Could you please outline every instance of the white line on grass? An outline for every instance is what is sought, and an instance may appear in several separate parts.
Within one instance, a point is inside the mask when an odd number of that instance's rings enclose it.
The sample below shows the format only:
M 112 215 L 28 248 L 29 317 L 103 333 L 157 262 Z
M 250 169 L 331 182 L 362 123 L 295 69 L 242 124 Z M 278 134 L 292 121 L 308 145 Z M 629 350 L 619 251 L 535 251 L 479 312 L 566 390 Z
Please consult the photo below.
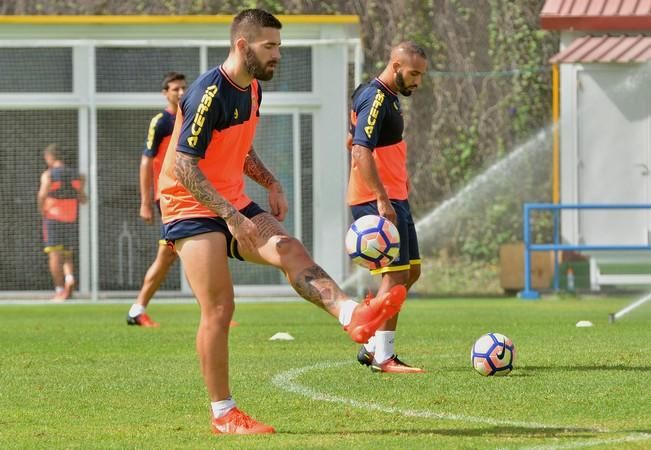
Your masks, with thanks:
M 304 386 L 295 381 L 298 377 L 315 370 L 323 370 L 351 364 L 350 360 L 342 362 L 327 362 L 289 370 L 276 375 L 272 378 L 272 383 L 281 389 L 307 397 L 314 400 L 346 404 L 356 408 L 412 417 L 446 420 L 483 424 L 495 426 L 508 426 L 531 429 L 556 429 L 564 431 L 579 431 L 601 433 L 608 431 L 594 428 L 584 428 L 519 421 L 501 420 L 485 417 L 479 417 L 456 414 L 435 412 L 426 410 L 414 410 L 382 405 L 374 402 L 360 401 L 336 395 L 319 392 L 309 387 Z
M 345 404 L 356 408 L 393 414 L 397 414 L 409 417 L 415 417 L 485 424 L 495 426 L 510 426 L 531 429 L 556 429 L 560 431 L 576 431 L 600 433 L 612 433 L 606 429 L 592 428 L 586 428 L 518 421 L 500 420 L 489 418 L 446 413 L 441 413 L 425 410 L 413 410 L 387 406 L 372 402 L 359 401 L 345 397 L 319 392 L 309 387 L 303 386 L 296 381 L 297 378 L 311 371 L 329 369 L 351 364 L 349 360 L 338 362 L 326 362 L 300 368 L 291 369 L 273 376 L 272 383 L 280 389 L 307 397 L 313 400 Z M 526 447 L 526 450 L 561 450 L 628 442 L 632 442 L 651 439 L 651 434 L 637 433 L 620 438 L 586 440 L 572 443 L 547 446 Z

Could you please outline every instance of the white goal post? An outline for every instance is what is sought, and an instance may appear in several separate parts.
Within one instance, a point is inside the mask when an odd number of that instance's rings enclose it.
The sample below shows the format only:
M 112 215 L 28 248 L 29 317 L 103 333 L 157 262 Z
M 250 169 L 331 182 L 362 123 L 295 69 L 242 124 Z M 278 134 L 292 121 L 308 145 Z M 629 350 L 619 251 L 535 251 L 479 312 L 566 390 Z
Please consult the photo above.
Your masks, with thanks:
M 42 152 L 47 144 L 58 143 L 69 162 L 88 178 L 89 203 L 80 209 L 76 270 L 81 298 L 133 297 L 155 255 L 159 227 L 144 225 L 138 217 L 138 167 L 150 119 L 166 105 L 159 86 L 164 73 L 171 71 L 183 72 L 191 82 L 206 70 L 221 63 L 228 53 L 230 16 L 0 16 L 0 119 L 3 123 L 0 142 L 3 161 L 0 169 L 7 206 L 0 211 L 0 229 L 8 242 L 0 268 L 0 299 L 49 297 L 52 285 L 42 247 L 40 217 L 35 205 L 40 173 L 45 169 Z M 343 280 L 350 269 L 342 241 L 349 221 L 345 198 L 349 158 L 345 149 L 349 95 L 361 78 L 362 55 L 357 16 L 277 16 L 283 24 L 280 68 L 272 81 L 263 84 L 262 112 L 255 143 L 257 152 L 283 182 L 291 208 L 285 225 L 292 234 L 302 239 L 317 261 L 337 280 Z M 278 270 L 235 262 L 231 264 L 237 295 L 292 295 L 292 291 Z M 190 294 L 178 264 L 161 287 L 162 295 L 173 296 Z M 266 195 L 251 182 L 246 189 L 255 201 L 266 206 Z

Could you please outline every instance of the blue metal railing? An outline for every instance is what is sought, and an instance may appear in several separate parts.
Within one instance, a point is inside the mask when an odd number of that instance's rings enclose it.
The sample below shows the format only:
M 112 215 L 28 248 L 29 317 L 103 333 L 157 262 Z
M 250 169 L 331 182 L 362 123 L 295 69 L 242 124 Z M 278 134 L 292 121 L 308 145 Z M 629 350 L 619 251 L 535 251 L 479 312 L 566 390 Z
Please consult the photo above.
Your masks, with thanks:
M 559 212 L 564 209 L 587 210 L 585 209 L 598 210 L 651 209 L 651 204 L 561 204 L 539 203 L 525 203 L 523 216 L 524 264 L 524 271 L 525 285 L 523 290 L 519 292 L 519 297 L 525 299 L 539 299 L 541 295 L 531 287 L 531 251 L 554 251 L 554 290 L 559 290 L 558 261 L 558 251 L 568 250 L 585 251 L 607 251 L 618 250 L 622 251 L 639 250 L 651 250 L 651 245 L 597 245 L 561 244 L 560 239 Z M 530 213 L 534 210 L 550 210 L 553 214 L 553 244 L 535 244 L 531 242 L 531 220 Z

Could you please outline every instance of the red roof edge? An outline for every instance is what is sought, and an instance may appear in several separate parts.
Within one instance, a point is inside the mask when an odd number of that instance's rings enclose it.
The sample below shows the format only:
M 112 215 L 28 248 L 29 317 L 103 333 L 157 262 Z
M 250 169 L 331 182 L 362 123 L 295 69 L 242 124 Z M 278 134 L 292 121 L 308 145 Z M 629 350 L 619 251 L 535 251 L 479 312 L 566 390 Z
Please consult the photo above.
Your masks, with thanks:
M 540 17 L 541 28 L 551 30 L 586 30 L 601 31 L 628 30 L 632 31 L 647 30 L 651 30 L 651 15 L 637 15 L 609 17 L 599 16 L 574 16 L 545 14 Z
M 551 58 L 549 62 L 553 64 L 563 63 L 644 63 L 651 60 L 651 36 L 642 35 L 634 36 L 610 36 L 606 35 L 598 36 L 592 36 L 588 35 L 577 38 L 567 47 Z

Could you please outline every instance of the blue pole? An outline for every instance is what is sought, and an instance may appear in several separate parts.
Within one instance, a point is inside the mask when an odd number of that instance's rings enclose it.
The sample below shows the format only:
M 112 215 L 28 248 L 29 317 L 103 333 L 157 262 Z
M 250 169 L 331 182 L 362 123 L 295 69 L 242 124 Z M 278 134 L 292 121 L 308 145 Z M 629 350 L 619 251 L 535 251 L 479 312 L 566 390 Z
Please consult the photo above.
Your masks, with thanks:
M 519 294 L 519 298 L 532 300 L 540 298 L 539 293 L 531 288 L 531 269 L 530 240 L 530 209 L 528 204 L 524 204 L 523 218 L 524 222 L 523 225 L 524 234 L 523 238 L 524 246 L 524 276 L 525 284 L 524 289 Z

